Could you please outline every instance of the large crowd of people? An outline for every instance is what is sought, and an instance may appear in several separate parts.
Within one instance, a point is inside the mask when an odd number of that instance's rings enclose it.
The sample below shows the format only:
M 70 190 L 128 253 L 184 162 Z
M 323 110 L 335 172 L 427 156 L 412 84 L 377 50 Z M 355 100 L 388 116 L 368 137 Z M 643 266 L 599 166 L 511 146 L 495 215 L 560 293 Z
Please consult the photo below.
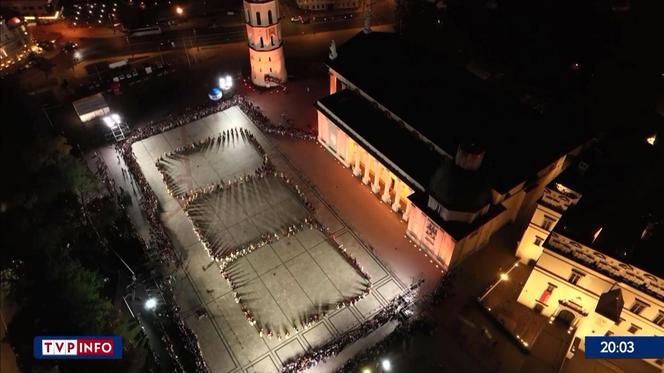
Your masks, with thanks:
M 339 337 L 317 348 L 309 350 L 304 353 L 285 362 L 280 371 L 289 373 L 302 372 L 319 364 L 336 355 L 347 346 L 366 336 L 380 327 L 385 324 L 400 317 L 403 311 L 410 305 L 419 284 L 414 284 L 405 295 L 396 297 L 371 318 L 362 323 L 361 325 L 351 330 Z
M 395 347 L 395 345 L 402 341 L 410 341 L 414 336 L 424 334 L 432 335 L 437 327 L 435 321 L 423 318 L 403 320 L 391 334 L 376 344 L 345 362 L 345 364 L 335 372 L 340 373 L 352 373 L 359 372 L 362 367 L 370 366 L 372 362 L 377 365 L 380 364 L 381 358 L 384 358 L 389 351 Z M 397 349 L 401 349 L 402 345 L 398 345 Z
M 146 244 L 152 249 L 157 251 L 159 259 L 167 266 L 180 265 L 181 261 L 163 227 L 160 220 L 160 206 L 156 195 L 145 178 L 141 170 L 132 148 L 133 143 L 191 122 L 237 105 L 258 127 L 268 133 L 306 139 L 316 138 L 314 136 L 297 129 L 272 128 L 269 120 L 260 109 L 241 96 L 237 96 L 219 103 L 201 105 L 177 115 L 173 114 L 161 121 L 152 123 L 134 130 L 123 142 L 116 144 L 116 151 L 123 159 L 127 167 L 126 174 L 138 190 L 139 202 L 141 209 L 148 224 L 150 239 Z M 179 316 L 174 314 L 181 326 L 181 335 L 186 344 L 191 348 L 199 363 L 200 371 L 207 371 L 196 337 L 192 331 L 186 327 Z M 105 176 L 109 183 L 113 180 L 106 174 L 102 174 L 102 180 Z M 116 189 L 112 183 L 109 188 Z
M 193 190 L 182 192 L 178 186 L 175 178 L 169 174 L 170 165 L 171 159 L 177 159 L 186 154 L 208 148 L 213 145 L 224 146 L 240 140 L 247 141 L 257 152 L 263 160 L 261 166 L 254 173 L 256 177 L 263 173 L 269 172 L 272 168 L 267 155 L 263 147 L 256 139 L 249 129 L 235 127 L 221 132 L 216 136 L 209 136 L 199 141 L 183 146 L 177 148 L 170 152 L 165 152 L 162 156 L 158 158 L 155 164 L 162 177 L 168 193 L 174 198 L 181 200 L 184 204 L 185 209 L 191 203 L 200 196 L 223 189 L 224 184 L 230 185 L 234 183 L 244 181 L 239 178 L 235 180 L 228 180 L 224 182 L 211 183 L 205 186 L 197 188 Z

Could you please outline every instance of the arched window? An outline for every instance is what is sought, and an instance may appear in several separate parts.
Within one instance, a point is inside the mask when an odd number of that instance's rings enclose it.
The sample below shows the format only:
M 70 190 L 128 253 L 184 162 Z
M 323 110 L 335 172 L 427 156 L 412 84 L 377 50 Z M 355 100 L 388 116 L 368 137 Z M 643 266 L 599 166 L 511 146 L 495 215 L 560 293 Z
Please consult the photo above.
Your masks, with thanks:
M 268 10 L 268 24 L 272 24 L 273 23 L 272 12 L 271 10 Z
M 264 42 L 263 37 L 260 37 L 260 47 L 263 48 L 264 46 Z
M 261 21 L 260 12 L 256 12 L 256 24 L 260 26 L 261 25 Z

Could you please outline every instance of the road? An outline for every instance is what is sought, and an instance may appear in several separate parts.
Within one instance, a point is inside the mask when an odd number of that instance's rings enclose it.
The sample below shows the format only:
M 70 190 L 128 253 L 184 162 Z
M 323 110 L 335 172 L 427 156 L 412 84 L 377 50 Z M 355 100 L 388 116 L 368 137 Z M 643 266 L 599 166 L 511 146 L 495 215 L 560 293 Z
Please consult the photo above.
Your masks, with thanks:
M 79 43 L 82 60 L 111 58 L 117 55 L 136 54 L 148 52 L 159 52 L 170 47 L 161 47 L 162 42 L 171 41 L 175 43 L 175 48 L 208 46 L 224 43 L 242 41 L 246 39 L 246 27 L 237 14 L 222 19 L 212 18 L 201 18 L 169 28 L 164 27 L 161 35 L 155 35 L 139 37 L 131 37 L 119 32 L 114 32 L 107 28 L 101 29 L 73 28 L 64 24 L 37 27 L 36 36 L 38 40 L 52 40 L 55 34 L 61 36 L 60 46 L 66 41 L 74 41 Z M 344 11 L 345 18 L 331 18 L 330 14 L 315 13 L 317 20 L 307 24 L 291 22 L 290 17 L 303 13 L 298 9 L 282 5 L 282 34 L 285 39 L 291 36 L 362 27 L 364 22 L 363 10 Z M 378 26 L 392 23 L 393 8 L 394 4 L 393 0 L 380 0 L 374 2 L 372 9 L 372 25 Z M 58 63 L 71 62 L 71 56 L 61 54 Z

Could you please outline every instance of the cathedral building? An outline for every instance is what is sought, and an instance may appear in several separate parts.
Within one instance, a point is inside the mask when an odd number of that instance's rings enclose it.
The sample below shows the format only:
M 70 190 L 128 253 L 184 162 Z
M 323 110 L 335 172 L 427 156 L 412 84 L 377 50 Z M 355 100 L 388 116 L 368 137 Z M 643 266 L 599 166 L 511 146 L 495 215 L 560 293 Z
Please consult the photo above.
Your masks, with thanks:
M 371 32 L 365 29 L 337 50 L 333 43 L 328 62 L 330 95 L 317 101 L 318 141 L 384 203 L 407 223 L 404 234 L 417 245 L 426 250 L 445 267 L 451 267 L 482 246 L 503 226 L 515 220 L 528 201 L 536 201 L 543 187 L 565 167 L 567 155 L 579 151 L 586 138 L 573 118 L 542 114 L 467 71 L 448 62 L 444 56 L 433 55 L 391 33 Z

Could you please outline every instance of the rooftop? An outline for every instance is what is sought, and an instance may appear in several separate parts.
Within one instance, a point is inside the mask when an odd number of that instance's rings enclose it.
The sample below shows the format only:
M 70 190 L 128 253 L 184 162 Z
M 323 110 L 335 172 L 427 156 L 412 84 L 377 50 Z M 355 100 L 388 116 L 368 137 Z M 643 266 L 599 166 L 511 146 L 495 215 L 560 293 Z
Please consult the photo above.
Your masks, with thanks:
M 500 192 L 505 192 L 519 183 L 529 178 L 562 155 L 585 141 L 588 137 L 576 116 L 558 113 L 557 117 L 543 116 L 515 98 L 501 91 L 464 69 L 448 63 L 445 56 L 433 55 L 406 42 L 393 33 L 373 32 L 366 34 L 361 32 L 339 48 L 337 59 L 327 61 L 330 67 L 450 155 L 454 155 L 459 144 L 467 142 L 480 143 L 486 150 L 485 164 L 487 175 L 493 188 Z M 544 127 L 548 127 L 547 136 L 541 136 Z
M 443 157 L 425 145 L 411 133 L 362 96 L 350 90 L 343 90 L 321 99 L 315 105 L 324 112 L 328 111 L 334 115 L 330 117 L 332 121 L 357 142 L 366 141 L 426 189 L 436 168 L 442 161 Z M 387 162 L 380 162 L 396 174 L 403 174 Z M 375 157 L 379 158 L 374 150 L 367 148 L 365 149 Z M 413 185 L 409 185 L 415 189 L 420 189 Z M 403 178 L 403 182 L 409 182 Z
M 581 193 L 582 197 L 577 205 L 571 207 L 564 214 L 554 230 L 578 242 L 623 262 L 664 278 L 664 174 L 664 153 L 661 144 L 651 145 L 645 141 L 646 137 L 642 131 L 636 130 L 629 133 L 623 133 L 618 137 L 604 139 L 589 149 L 580 159 L 589 166 L 582 173 L 576 164 L 571 166 L 558 178 L 554 180 Z

